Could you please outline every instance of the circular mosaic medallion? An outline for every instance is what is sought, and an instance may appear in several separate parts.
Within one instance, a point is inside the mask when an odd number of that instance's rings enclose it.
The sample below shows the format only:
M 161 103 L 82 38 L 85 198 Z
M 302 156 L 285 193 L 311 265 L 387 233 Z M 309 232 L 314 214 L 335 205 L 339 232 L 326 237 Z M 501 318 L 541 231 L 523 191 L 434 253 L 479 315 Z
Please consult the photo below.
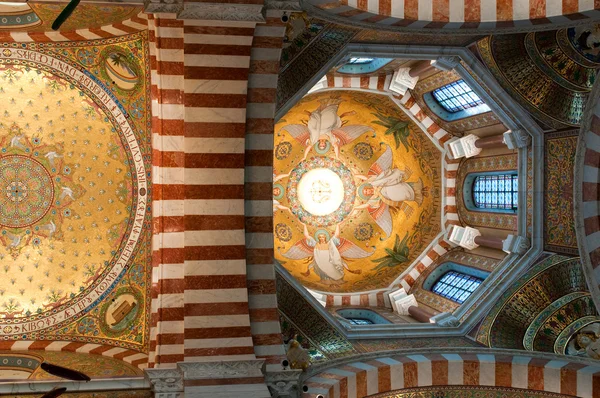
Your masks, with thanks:
M 355 229 L 354 233 L 354 237 L 358 240 L 361 241 L 365 241 L 371 238 L 373 235 L 374 230 L 372 225 L 368 223 L 360 223 Z
M 373 157 L 374 151 L 373 153 L 373 148 L 368 143 L 362 142 L 358 142 L 360 143 L 356 144 L 353 150 L 354 155 L 359 159 L 364 160 L 369 160 Z
M 0 189 L 2 193 L 0 197 L 0 225 L 12 228 L 17 228 L 29 226 L 44 217 L 52 204 L 54 196 L 54 189 L 51 177 L 43 165 L 34 159 L 19 155 L 11 155 L 0 158 Z
M 291 228 L 287 225 L 283 223 L 278 223 L 280 224 L 277 224 L 275 229 L 276 235 L 281 241 L 286 242 L 290 241 L 292 238 L 292 232 Z
M 340 223 L 351 212 L 354 205 L 356 191 L 353 174 L 341 161 L 326 157 L 314 157 L 301 162 L 290 173 L 288 185 L 286 192 L 292 213 L 303 223 L 314 226 L 326 226 Z M 323 211 L 309 211 L 313 208 L 318 209 L 321 204 L 328 208 Z M 312 204 L 306 208 L 303 204 Z M 318 178 L 321 174 L 323 178 Z

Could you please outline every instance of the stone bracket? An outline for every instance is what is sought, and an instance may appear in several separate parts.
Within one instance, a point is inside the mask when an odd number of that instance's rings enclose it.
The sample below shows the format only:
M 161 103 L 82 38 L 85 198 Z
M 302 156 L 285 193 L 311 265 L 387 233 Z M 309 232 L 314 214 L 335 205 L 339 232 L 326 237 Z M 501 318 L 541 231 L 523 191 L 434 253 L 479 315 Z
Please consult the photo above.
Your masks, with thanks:
M 456 327 L 460 325 L 460 322 L 453 314 L 446 312 L 435 315 L 431 318 L 431 322 L 437 324 L 438 326 L 445 327 Z
M 504 133 L 503 132 L 504 142 L 510 150 L 515 149 L 527 147 L 531 144 L 531 136 L 524 130 L 519 129 L 513 131 L 509 130 Z
M 458 159 L 463 157 L 470 158 L 479 154 L 483 150 L 475 146 L 475 142 L 480 138 L 472 134 L 466 136 L 453 141 L 449 143 L 450 150 L 453 158 Z
M 399 289 L 388 293 L 389 298 L 394 311 L 400 315 L 409 315 L 408 309 L 411 305 L 417 307 L 418 303 L 414 295 L 408 295 L 403 287 Z
M 299 398 L 301 394 L 299 385 L 299 381 L 303 371 L 299 369 L 285 369 L 287 370 L 271 371 L 267 371 L 265 378 L 268 387 L 271 394 L 272 398 Z
M 431 62 L 431 65 L 442 71 L 450 71 L 457 67 L 460 62 L 460 58 L 456 56 L 441 56 Z
M 451 242 L 469 250 L 473 250 L 480 246 L 474 242 L 474 241 L 477 236 L 481 236 L 481 233 L 477 229 L 466 226 L 465 227 L 458 226 L 454 225 L 449 238 L 450 242 Z
M 530 247 L 530 240 L 522 236 L 508 235 L 506 239 L 503 242 L 503 251 L 507 253 L 513 253 L 521 255 L 525 253 Z
M 411 68 L 400 68 L 393 74 L 389 88 L 391 91 L 399 95 L 404 95 L 408 89 L 414 89 L 419 79 L 419 76 L 413 77 L 409 75 Z

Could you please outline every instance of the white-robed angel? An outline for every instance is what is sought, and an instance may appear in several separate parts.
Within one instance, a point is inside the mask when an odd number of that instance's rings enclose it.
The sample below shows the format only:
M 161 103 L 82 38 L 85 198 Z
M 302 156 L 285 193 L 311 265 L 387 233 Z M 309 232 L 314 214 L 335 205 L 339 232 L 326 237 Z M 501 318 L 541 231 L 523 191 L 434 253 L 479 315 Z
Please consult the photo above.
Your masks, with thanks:
M 392 229 L 392 217 L 390 211 L 390 207 L 396 208 L 402 211 L 409 217 L 414 210 L 407 202 L 413 201 L 420 205 L 422 204 L 424 192 L 423 184 L 421 178 L 416 182 L 406 182 L 412 173 L 408 168 L 403 171 L 397 168 L 392 168 L 393 160 L 391 147 L 387 146 L 386 150 L 370 168 L 367 176 L 355 174 L 355 178 L 366 181 L 358 187 L 358 195 L 367 202 L 357 206 L 353 210 L 367 209 L 370 215 L 386 234 L 386 236 L 390 236 Z
M 304 225 L 304 238 L 298 242 L 285 253 L 281 253 L 284 257 L 294 260 L 308 259 L 309 264 L 306 272 L 301 273 L 305 276 L 309 276 L 312 268 L 320 278 L 322 283 L 328 285 L 337 285 L 345 283 L 344 276 L 346 271 L 355 274 L 360 274 L 362 270 L 351 270 L 344 259 L 356 259 L 370 257 L 374 252 L 369 252 L 362 249 L 347 239 L 340 237 L 340 227 L 338 223 L 335 230 L 334 236 L 330 238 L 328 232 L 324 230 L 318 230 L 316 234 L 316 239 L 309 235 L 306 225 Z
M 277 210 L 288 211 L 291 215 L 292 213 L 288 206 L 283 206 L 279 201 L 279 199 L 283 198 L 284 194 L 284 187 L 276 182 L 290 175 L 288 174 L 283 174 L 279 175 L 273 174 L 273 212 L 274 214 Z
M 306 147 L 302 161 L 306 159 L 312 146 L 316 144 L 319 150 L 324 150 L 327 146 L 327 142 L 330 142 L 333 147 L 336 159 L 339 159 L 339 149 L 340 147 L 353 141 L 364 133 L 374 131 L 374 129 L 365 125 L 345 125 L 347 121 L 342 121 L 342 117 L 355 114 L 355 110 L 338 115 L 339 106 L 342 101 L 329 99 L 329 101 L 323 101 L 319 107 L 313 112 L 304 111 L 309 115 L 308 124 L 293 124 L 287 125 L 281 128 L 293 136 L 298 142 Z

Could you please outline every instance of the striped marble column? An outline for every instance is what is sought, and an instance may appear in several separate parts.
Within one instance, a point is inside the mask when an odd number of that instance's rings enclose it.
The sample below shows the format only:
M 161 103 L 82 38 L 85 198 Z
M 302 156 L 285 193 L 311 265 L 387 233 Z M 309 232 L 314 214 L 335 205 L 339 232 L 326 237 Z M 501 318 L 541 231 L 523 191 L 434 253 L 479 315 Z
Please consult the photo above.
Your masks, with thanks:
M 175 14 L 156 14 L 150 17 L 150 41 L 152 100 L 153 160 L 154 197 L 153 214 L 153 270 L 151 330 L 149 367 L 174 367 L 178 361 L 184 361 L 184 272 L 185 250 L 184 246 L 185 224 L 184 209 L 185 201 L 184 100 L 184 83 L 183 22 L 176 19 Z
M 248 288 L 251 326 L 255 354 L 259 358 L 266 358 L 267 364 L 274 365 L 279 364 L 285 354 L 280 328 L 276 297 L 273 243 L 272 178 L 273 174 L 273 138 L 277 83 L 281 52 L 285 30 L 285 24 L 281 22 L 282 10 L 268 10 L 265 24 L 257 25 L 252 43 L 247 100 L 247 118 L 245 142 L 245 200 L 246 254 L 248 274 Z

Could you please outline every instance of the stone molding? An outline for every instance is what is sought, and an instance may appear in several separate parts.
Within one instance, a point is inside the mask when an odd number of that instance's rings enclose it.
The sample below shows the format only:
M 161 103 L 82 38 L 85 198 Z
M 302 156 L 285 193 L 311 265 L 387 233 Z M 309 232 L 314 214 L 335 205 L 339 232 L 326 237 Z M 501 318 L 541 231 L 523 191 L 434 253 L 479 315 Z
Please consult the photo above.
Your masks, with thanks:
M 515 130 L 510 130 L 503 133 L 504 141 L 508 148 L 512 150 L 529 146 L 531 142 L 531 136 L 525 131 L 521 129 L 517 129 Z
M 263 4 L 243 4 L 221 3 L 189 3 L 182 0 L 145 0 L 144 5 L 144 13 L 168 13 L 177 14 L 177 19 L 212 20 L 232 21 L 255 22 L 265 22 L 264 9 Z M 292 7 L 294 2 L 282 1 L 278 1 L 274 3 L 287 3 L 277 5 L 281 7 L 276 9 L 287 10 L 285 7 Z
M 431 62 L 432 66 L 443 71 L 448 71 L 452 70 L 458 66 L 460 62 L 460 58 L 456 56 L 441 56 Z
M 179 369 L 175 368 L 155 368 L 151 369 L 145 369 L 144 373 L 147 380 L 149 380 L 153 392 L 155 397 L 166 398 L 177 398 L 182 396 L 184 390 L 183 375 Z
M 439 326 L 444 327 L 456 327 L 460 325 L 460 321 L 452 314 L 447 312 L 443 312 L 434 316 L 431 318 L 431 322 L 434 323 Z
M 461 227 L 455 225 L 452 230 L 450 234 L 449 240 L 453 243 L 462 247 L 469 250 L 473 250 L 480 246 L 474 242 L 474 239 L 482 234 L 477 229 L 466 226 L 467 227 Z
M 521 255 L 523 254 L 531 247 L 530 242 L 526 237 L 513 235 L 508 235 L 506 239 L 503 242 L 503 251 L 507 253 L 513 253 Z
M 277 10 L 293 12 L 294 11 L 299 11 L 297 12 L 303 11 L 299 1 L 279 0 L 265 0 L 265 8 L 269 10 Z
M 299 369 L 288 369 L 290 370 L 267 371 L 265 378 L 268 387 L 271 394 L 272 398 L 299 398 L 301 393 L 299 386 L 299 382 L 303 371 Z
M 177 364 L 178 369 L 183 373 L 185 380 L 193 380 L 223 378 L 221 379 L 238 378 L 245 378 L 262 377 L 264 373 L 265 359 L 257 359 L 255 360 L 233 361 L 203 362 L 181 362 Z

